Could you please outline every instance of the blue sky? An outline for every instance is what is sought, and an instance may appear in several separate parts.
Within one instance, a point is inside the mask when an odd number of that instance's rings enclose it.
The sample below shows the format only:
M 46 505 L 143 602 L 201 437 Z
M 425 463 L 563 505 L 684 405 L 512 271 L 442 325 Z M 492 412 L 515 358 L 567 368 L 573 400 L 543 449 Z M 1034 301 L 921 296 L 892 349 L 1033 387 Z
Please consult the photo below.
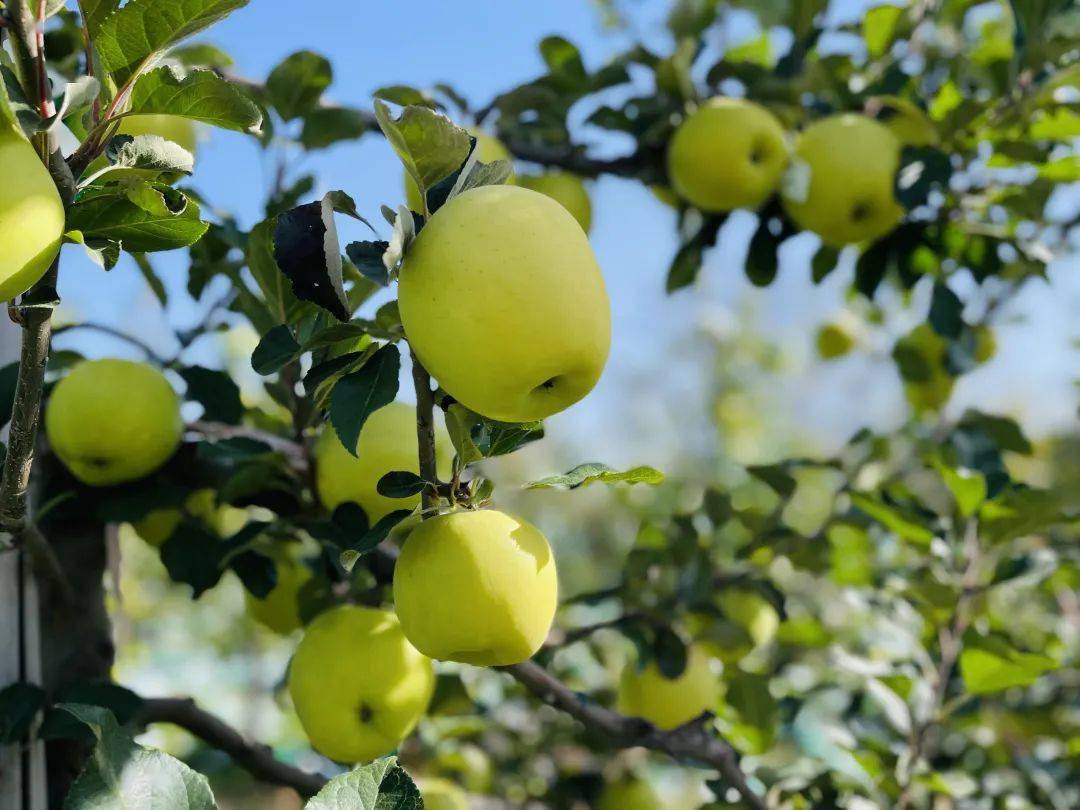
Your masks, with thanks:
M 813 236 L 801 236 L 784 249 L 779 281 L 763 292 L 750 289 L 741 271 L 745 242 L 754 223 L 751 214 L 733 216 L 696 289 L 665 297 L 662 280 L 676 245 L 673 213 L 635 183 L 606 178 L 592 185 L 595 217 L 592 239 L 611 293 L 614 317 L 613 353 L 603 380 L 589 399 L 549 422 L 556 463 L 594 459 L 613 463 L 662 462 L 698 442 L 709 411 L 700 383 L 702 330 L 714 333 L 739 327 L 735 312 L 748 310 L 756 327 L 791 348 L 787 374 L 765 381 L 765 389 L 778 406 L 778 430 L 815 431 L 825 451 L 865 424 L 884 426 L 900 421 L 904 414 L 896 373 L 881 357 L 884 345 L 827 367 L 812 360 L 812 333 L 819 324 L 842 315 L 850 267 L 816 288 L 810 284 L 807 260 L 815 248 Z M 456 2 L 414 0 L 407 4 L 322 0 L 304 5 L 277 0 L 256 0 L 212 30 L 206 39 L 228 47 L 242 75 L 259 80 L 283 57 L 303 47 L 325 53 L 334 63 L 335 80 L 327 96 L 342 103 L 366 107 L 373 89 L 396 82 L 423 86 L 446 80 L 477 104 L 543 70 L 535 44 L 546 34 L 558 33 L 577 43 L 591 67 L 627 46 L 631 33 L 603 31 L 594 5 L 586 0 Z M 959 384 L 957 409 L 967 404 L 1013 412 L 1039 432 L 1068 424 L 1075 416 L 1074 380 L 1080 377 L 1080 353 L 1069 346 L 1077 336 L 1074 313 L 1080 310 L 1080 290 L 1075 257 L 1055 268 L 1056 287 L 1034 286 L 1022 297 L 1001 337 L 999 358 Z M 111 324 L 144 337 L 167 354 L 172 349 L 165 316 L 128 260 L 107 275 L 87 262 L 73 246 L 66 253 L 61 286 L 66 316 Z M 257 221 L 270 170 L 249 138 L 234 133 L 212 132 L 200 148 L 193 185 L 248 226 Z M 386 144 L 376 136 L 307 157 L 291 171 L 313 170 L 320 178 L 319 192 L 340 187 L 354 196 L 362 212 L 379 222 L 378 205 L 401 201 L 400 169 Z M 645 0 L 633 3 L 635 31 L 660 48 L 666 43 L 660 24 L 668 3 Z M 154 259 L 171 291 L 182 291 L 187 257 L 179 254 Z M 109 340 L 72 334 L 60 340 L 93 355 L 130 353 Z M 168 316 L 181 327 L 199 318 L 199 309 L 176 294 Z M 221 363 L 215 343 L 203 341 L 186 357 L 210 365 Z M 921 318 L 926 304 L 917 297 L 909 320 Z M 855 14 L 855 4 L 842 4 L 841 13 Z

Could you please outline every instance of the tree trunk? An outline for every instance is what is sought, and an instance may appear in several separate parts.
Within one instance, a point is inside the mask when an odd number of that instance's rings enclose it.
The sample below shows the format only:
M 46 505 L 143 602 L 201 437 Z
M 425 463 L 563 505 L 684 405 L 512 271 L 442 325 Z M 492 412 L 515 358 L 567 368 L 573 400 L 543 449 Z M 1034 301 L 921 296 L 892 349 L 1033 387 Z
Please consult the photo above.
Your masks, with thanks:
M 47 550 L 0 551 L 0 688 L 22 680 L 42 685 L 51 700 L 64 697 L 64 689 L 81 682 L 108 680 L 113 659 L 111 631 L 105 606 L 103 577 L 106 565 L 105 526 L 96 518 L 93 500 L 82 496 L 60 502 L 47 514 L 39 527 L 47 540 Z M 56 740 L 45 746 L 0 748 L 0 810 L 42 810 L 61 807 L 70 785 L 81 769 L 90 749 L 86 744 Z M 57 495 L 70 491 L 72 481 L 43 447 L 35 463 L 30 516 Z M 0 367 L 17 358 L 20 331 L 4 318 L 0 322 Z

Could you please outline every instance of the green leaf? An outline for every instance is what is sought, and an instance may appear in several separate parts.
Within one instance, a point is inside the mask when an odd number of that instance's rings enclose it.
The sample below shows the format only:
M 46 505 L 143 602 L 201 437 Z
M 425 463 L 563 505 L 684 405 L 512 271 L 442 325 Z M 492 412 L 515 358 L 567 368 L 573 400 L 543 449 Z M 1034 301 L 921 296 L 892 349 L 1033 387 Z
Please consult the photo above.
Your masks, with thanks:
M 266 81 L 266 90 L 271 103 L 286 122 L 301 116 L 314 108 L 325 90 L 332 83 L 333 73 L 330 62 L 321 55 L 305 49 L 290 55 L 272 70 Z
M 406 772 L 398 765 L 395 757 L 386 757 L 333 778 L 322 790 L 305 805 L 305 810 L 423 810 L 424 804 L 418 789 Z
M 160 136 L 147 134 L 135 136 L 121 135 L 112 139 L 106 151 L 109 164 L 86 179 L 82 185 L 89 186 L 101 177 L 109 181 L 141 179 L 151 181 L 159 178 L 168 183 L 184 175 L 191 175 L 194 167 L 194 156 L 181 146 Z M 90 193 L 100 190 L 100 183 L 97 188 L 89 188 Z
M 966 518 L 971 516 L 977 512 L 987 496 L 988 489 L 985 476 L 976 471 L 964 468 L 955 469 L 942 464 L 937 468 L 953 497 L 960 515 Z
M 94 39 L 103 66 L 118 86 L 122 86 L 145 68 L 159 54 L 169 47 L 219 21 L 235 10 L 246 5 L 249 0 L 129 0 L 124 6 L 104 18 Z
M 934 539 L 934 533 L 929 529 L 903 514 L 898 510 L 888 505 L 874 500 L 868 496 L 860 493 L 851 493 L 850 497 L 853 505 L 870 517 L 900 537 L 920 545 L 927 545 Z
M 266 307 L 280 324 L 288 321 L 288 315 L 297 300 L 286 277 L 279 268 L 274 257 L 273 233 L 276 224 L 272 218 L 261 222 L 254 226 L 248 237 L 245 253 L 246 263 L 260 290 Z
M 78 0 L 79 9 L 93 38 L 96 38 L 104 20 L 120 6 L 121 0 Z
M 389 107 L 377 98 L 374 103 L 375 115 L 381 129 L 394 150 L 421 192 L 425 193 L 431 187 L 457 170 L 470 155 L 471 138 L 465 130 L 455 125 L 445 117 L 424 106 L 406 106 L 397 119 L 392 118 Z
M 588 78 L 581 55 L 577 47 L 563 37 L 557 36 L 548 36 L 541 41 L 539 47 L 541 55 L 551 74 L 560 78 L 576 83 L 584 82 Z
M 834 247 L 823 245 L 815 252 L 811 262 L 812 270 L 812 279 L 815 284 L 819 284 L 836 268 L 839 257 L 839 251 Z
M 329 192 L 320 201 L 297 206 L 278 214 L 273 231 L 274 258 L 278 267 L 290 281 L 293 294 L 298 298 L 318 305 L 343 322 L 350 320 L 349 301 L 344 288 L 342 260 L 334 217 L 335 210 L 343 210 L 348 213 L 346 201 L 352 202 L 347 196 L 339 192 Z
M 359 110 L 342 107 L 320 107 L 305 113 L 303 127 L 299 140 L 300 144 L 309 151 L 325 148 L 342 141 L 356 139 L 373 130 L 374 123 L 370 116 Z
M 960 670 L 967 691 L 973 694 L 987 694 L 1015 687 L 1032 685 L 1041 675 L 1058 667 L 1058 662 L 1046 655 L 1018 651 L 1000 636 L 981 636 L 969 631 L 964 637 L 964 646 L 960 656 Z
M 905 7 L 893 5 L 883 5 L 872 8 L 865 12 L 863 19 L 863 37 L 867 47 L 868 54 L 873 60 L 883 56 L 893 42 L 898 20 L 906 11 Z
M 85 240 L 97 239 L 118 242 L 124 250 L 136 252 L 153 252 L 187 247 L 198 241 L 207 230 L 208 224 L 201 221 L 198 203 L 167 186 L 154 183 L 153 188 L 164 202 L 170 197 L 178 196 L 183 203 L 183 208 L 177 212 L 173 204 L 165 203 L 167 213 L 151 213 L 133 202 L 120 190 L 115 187 L 97 190 L 94 194 L 82 196 L 68 209 L 67 226 L 70 231 L 81 231 Z
M 398 391 L 400 366 L 400 353 L 396 345 L 387 344 L 375 352 L 360 369 L 344 377 L 337 382 L 331 394 L 329 414 L 331 423 L 343 445 L 352 455 L 356 456 L 356 446 L 362 426 L 370 414 L 393 401 Z
M 584 463 L 564 474 L 549 477 L 525 484 L 525 488 L 532 489 L 563 487 L 571 490 L 597 482 L 610 484 L 617 483 L 659 485 L 664 479 L 664 474 L 650 466 L 639 466 L 623 471 L 617 471 L 605 464 L 597 463 Z
M 34 719 L 40 709 L 45 705 L 46 697 L 44 690 L 35 684 L 17 682 L 0 689 L 0 745 L 11 745 L 19 743 L 27 734 Z
M 179 370 L 179 374 L 187 384 L 186 400 L 197 402 L 204 407 L 203 420 L 235 425 L 240 423 L 244 413 L 244 407 L 241 400 L 239 387 L 226 372 L 209 369 L 199 366 L 190 366 Z
M 299 356 L 301 352 L 301 347 L 294 338 L 290 329 L 287 325 L 282 324 L 274 327 L 262 336 L 252 355 L 251 364 L 256 373 L 265 376 L 276 372 Z
M 346 246 L 346 254 L 364 277 L 382 287 L 388 286 L 390 281 L 388 270 L 383 260 L 383 256 L 389 246 L 387 241 L 356 241 Z
M 419 475 L 410 471 L 392 471 L 382 475 L 377 484 L 377 493 L 385 497 L 399 499 L 412 497 L 422 492 L 427 484 Z
M 729 734 L 733 744 L 744 753 L 759 754 L 768 749 L 774 739 L 779 715 L 779 707 L 769 691 L 769 677 L 761 675 L 747 673 L 739 671 L 728 687 L 725 697 L 725 704 L 732 709 L 736 719 L 732 724 Z
M 239 88 L 212 70 L 194 70 L 182 76 L 174 67 L 165 65 L 140 76 L 132 91 L 129 113 L 176 115 L 222 128 L 240 131 L 257 131 L 262 123 L 262 114 L 258 106 Z
M 136 744 L 119 726 L 115 718 L 106 708 L 81 704 L 66 703 L 56 706 L 57 711 L 66 713 L 90 730 L 96 742 L 94 751 L 83 770 L 72 786 L 63 806 L 69 810 L 105 810 L 109 808 L 155 807 L 164 810 L 214 810 L 217 806 L 206 778 L 178 760 L 160 751 Z

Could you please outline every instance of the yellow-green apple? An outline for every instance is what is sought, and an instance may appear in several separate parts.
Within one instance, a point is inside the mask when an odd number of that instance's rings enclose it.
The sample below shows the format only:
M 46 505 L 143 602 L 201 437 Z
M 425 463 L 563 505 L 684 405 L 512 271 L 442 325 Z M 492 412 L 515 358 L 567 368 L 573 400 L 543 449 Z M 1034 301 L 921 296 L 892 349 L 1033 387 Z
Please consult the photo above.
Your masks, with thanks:
M 565 409 L 586 395 L 598 381 L 610 350 L 610 307 L 604 282 L 587 237 L 565 208 L 542 194 L 515 186 L 487 186 L 466 191 L 453 199 L 432 217 L 408 250 L 400 273 L 399 308 L 407 339 L 420 360 L 449 394 L 467 407 L 491 419 L 508 422 L 538 420 Z
M 646 781 L 641 779 L 628 777 L 615 782 L 606 783 L 598 799 L 597 810 L 663 810 L 664 804 L 651 785 Z
M 867 116 L 856 114 L 841 114 L 819 120 L 805 129 L 796 141 L 794 157 L 781 185 L 782 200 L 787 213 L 799 228 L 817 233 L 826 244 L 838 247 L 848 244 L 875 240 L 892 230 L 902 217 L 903 210 L 894 197 L 894 177 L 899 166 L 900 142 L 888 128 Z
M 686 118 L 673 135 L 668 148 L 668 173 L 675 192 L 702 211 L 725 212 L 740 208 L 756 209 L 776 190 L 789 158 L 783 127 L 775 116 L 759 104 L 738 98 L 716 97 L 703 104 Z
M 728 618 L 744 629 L 756 647 L 768 643 L 775 636 L 780 622 L 778 613 L 770 602 L 754 591 L 730 587 L 722 590 L 716 597 L 716 602 Z
M 394 402 L 376 410 L 365 421 L 358 438 L 355 457 L 348 453 L 334 430 L 329 427 L 322 433 L 315 447 L 316 485 L 321 502 L 327 510 L 332 510 L 342 503 L 354 502 L 362 506 L 372 524 L 392 511 L 415 508 L 420 499 L 419 495 L 408 498 L 388 498 L 378 493 L 377 484 L 382 476 L 391 471 L 419 472 L 415 408 L 405 403 Z M 449 475 L 453 454 L 453 447 L 445 430 L 440 425 L 436 430 L 436 455 L 441 476 Z
M 512 161 L 512 156 L 501 140 L 480 130 L 471 127 L 466 130 L 477 139 L 477 158 L 479 162 L 487 164 L 500 160 Z M 424 206 L 415 182 L 409 173 L 404 171 L 404 180 L 406 201 L 409 208 L 414 211 L 423 212 Z M 516 181 L 512 174 L 507 182 L 512 183 Z
M 118 133 L 134 136 L 143 135 L 156 135 L 175 143 L 191 153 L 195 153 L 198 143 L 198 135 L 195 123 L 190 119 L 181 116 L 165 114 L 136 114 L 122 118 Z
M 422 796 L 425 810 L 469 810 L 470 805 L 466 793 L 456 784 L 446 779 L 430 777 L 415 780 Z
M 218 510 L 215 491 L 211 489 L 201 489 L 192 493 L 186 498 L 183 511 L 177 508 L 165 508 L 153 510 L 133 524 L 133 528 L 140 538 L 154 547 L 160 547 L 170 537 L 182 520 L 184 511 L 194 518 L 208 524 L 214 519 Z
M 299 598 L 300 590 L 313 578 L 313 571 L 306 565 L 285 552 L 274 554 L 274 564 L 277 574 L 276 586 L 264 597 L 258 598 L 245 589 L 245 601 L 248 614 L 258 622 L 279 635 L 286 635 L 302 626 Z
M 318 615 L 308 626 L 289 666 L 288 687 L 297 716 L 313 746 L 330 759 L 344 763 L 365 762 L 391 752 L 410 733 L 426 709 L 434 687 L 433 663 L 409 643 L 392 611 L 345 604 Z
M 17 132 L 0 129 L 0 164 L 3 168 L 0 183 L 0 302 L 11 300 L 26 291 L 44 275 L 59 251 L 65 223 L 64 207 L 52 178 L 30 143 Z
M 672 729 L 697 717 L 706 711 L 715 711 L 722 692 L 719 676 L 713 671 L 710 657 L 696 645 L 689 645 L 685 669 L 679 677 L 670 680 L 661 672 L 654 660 L 640 670 L 632 663 L 624 669 L 619 685 L 618 704 L 620 711 L 629 715 L 642 717 L 662 729 Z
M 424 521 L 409 534 L 396 566 L 393 585 L 395 607 L 406 636 L 421 652 L 433 658 L 482 666 L 499 666 L 518 663 L 531 657 L 545 641 L 553 620 L 557 602 L 557 579 L 555 562 L 548 541 L 532 524 L 493 509 L 452 512 Z
M 155 471 L 170 458 L 180 443 L 183 427 L 178 396 L 162 373 L 147 364 L 117 359 L 83 361 L 57 384 L 48 402 L 45 418 L 46 435 L 55 454 L 77 479 L 90 486 L 109 486 L 139 479 Z
M 555 171 L 536 175 L 522 175 L 517 178 L 518 185 L 546 195 L 557 201 L 567 209 L 585 232 L 589 232 L 591 228 L 592 209 L 589 194 L 581 177 L 567 172 Z

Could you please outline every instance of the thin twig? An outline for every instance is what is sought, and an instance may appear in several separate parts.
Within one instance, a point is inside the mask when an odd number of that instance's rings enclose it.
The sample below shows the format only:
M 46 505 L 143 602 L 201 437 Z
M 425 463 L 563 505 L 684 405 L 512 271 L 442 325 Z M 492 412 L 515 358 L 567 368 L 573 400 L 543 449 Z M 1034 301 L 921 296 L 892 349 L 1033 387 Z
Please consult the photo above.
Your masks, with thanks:
M 199 708 L 191 698 L 158 698 L 145 700 L 135 720 L 140 724 L 169 723 L 184 729 L 212 747 L 228 754 L 238 766 L 263 782 L 289 787 L 306 797 L 316 793 L 329 781 L 323 775 L 302 770 L 276 759 L 268 746 L 246 740 L 240 733 L 216 716 Z
M 166 367 L 170 365 L 170 361 L 162 355 L 157 352 L 142 340 L 108 325 L 91 322 L 82 322 L 84 323 L 68 324 L 54 328 L 53 335 L 58 336 L 67 332 L 79 330 L 95 332 L 109 336 L 127 343 L 142 351 L 146 357 L 159 366 Z
M 752 789 L 740 767 L 735 749 L 711 726 L 712 715 L 707 713 L 675 729 L 661 730 L 641 718 L 628 717 L 594 703 L 582 697 L 534 662 L 528 661 L 503 668 L 542 701 L 570 715 L 592 731 L 602 734 L 616 747 L 624 749 L 641 747 L 664 753 L 681 762 L 702 764 L 716 769 L 737 791 L 749 807 L 764 810 L 768 807 L 763 797 Z
M 961 590 L 951 622 L 939 632 L 939 657 L 929 710 L 924 721 L 913 725 L 909 739 L 905 775 L 901 780 L 902 790 L 895 806 L 897 810 L 906 810 L 912 805 L 914 784 L 913 779 L 919 760 L 927 754 L 929 733 L 945 716 L 945 701 L 952 674 L 963 647 L 963 637 L 970 623 L 969 605 L 971 601 L 981 590 L 977 587 L 981 561 L 981 552 L 976 519 L 970 519 L 965 526 L 964 539 L 964 554 L 966 561 L 961 580 Z
M 417 357 L 415 353 L 412 353 L 412 375 L 417 399 L 416 414 L 419 472 L 421 478 L 428 483 L 422 494 L 422 509 L 427 513 L 437 507 L 439 499 L 438 490 L 439 485 L 434 434 L 434 399 L 430 376 Z
M 236 438 L 245 438 L 261 442 L 285 456 L 297 471 L 305 472 L 310 464 L 303 444 L 280 436 L 276 434 L 243 425 L 233 425 L 209 421 L 194 421 L 188 425 L 188 430 L 214 440 L 224 440 Z

